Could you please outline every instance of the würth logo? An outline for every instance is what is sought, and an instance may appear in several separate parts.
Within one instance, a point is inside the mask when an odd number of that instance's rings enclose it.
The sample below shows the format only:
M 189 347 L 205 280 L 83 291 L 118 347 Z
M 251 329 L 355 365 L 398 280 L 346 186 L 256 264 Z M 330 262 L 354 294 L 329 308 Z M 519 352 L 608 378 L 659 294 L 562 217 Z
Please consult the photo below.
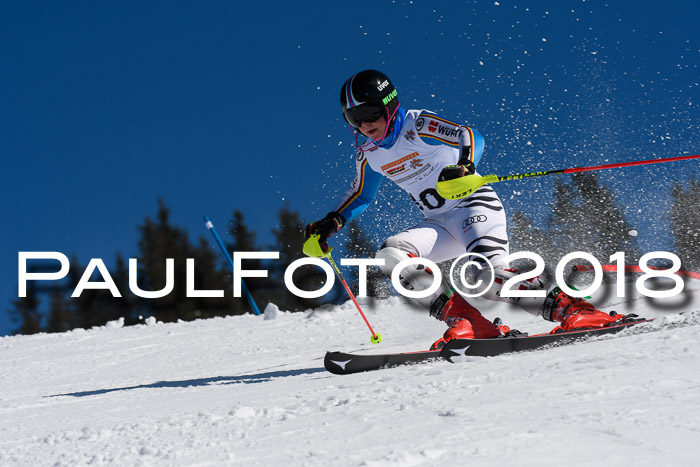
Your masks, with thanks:
M 438 126 L 438 122 L 433 120 L 432 119 L 429 123 L 428 127 L 429 131 L 434 133 L 437 130 Z
M 459 135 L 459 129 L 451 126 L 448 126 L 440 125 L 438 129 L 438 133 L 443 135 L 447 137 L 458 137 Z

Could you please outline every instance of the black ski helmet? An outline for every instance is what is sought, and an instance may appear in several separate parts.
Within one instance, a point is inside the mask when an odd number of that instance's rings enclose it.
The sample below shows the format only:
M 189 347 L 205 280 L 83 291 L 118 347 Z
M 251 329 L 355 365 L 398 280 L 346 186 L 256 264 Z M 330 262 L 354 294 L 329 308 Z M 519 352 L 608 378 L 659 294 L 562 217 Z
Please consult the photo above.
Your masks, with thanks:
M 366 70 L 358 73 L 349 78 L 342 86 L 340 98 L 343 114 L 346 121 L 355 128 L 359 128 L 362 122 L 373 122 L 383 116 L 388 120 L 390 132 L 393 125 L 396 111 L 399 105 L 396 88 L 385 74 L 376 70 Z

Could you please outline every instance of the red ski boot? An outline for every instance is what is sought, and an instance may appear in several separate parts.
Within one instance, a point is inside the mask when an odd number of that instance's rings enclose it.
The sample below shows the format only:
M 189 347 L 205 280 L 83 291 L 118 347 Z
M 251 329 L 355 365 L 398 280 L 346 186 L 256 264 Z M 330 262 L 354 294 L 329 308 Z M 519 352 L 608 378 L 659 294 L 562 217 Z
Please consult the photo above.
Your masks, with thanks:
M 581 298 L 572 297 L 562 291 L 559 287 L 555 287 L 548 295 L 545 302 L 543 314 L 544 318 L 550 321 L 557 321 L 562 324 L 553 330 L 552 333 L 581 329 L 599 328 L 624 318 L 623 314 L 617 314 L 613 316 L 609 314 L 595 309 L 595 307 Z
M 449 328 L 442 337 L 432 344 L 431 349 L 439 349 L 443 347 L 445 343 L 453 339 L 480 339 L 498 337 L 502 335 L 500 328 L 482 316 L 481 313 L 467 302 L 457 293 L 453 293 L 449 300 L 445 295 L 441 295 L 431 308 L 431 315 L 440 320 L 446 322 Z

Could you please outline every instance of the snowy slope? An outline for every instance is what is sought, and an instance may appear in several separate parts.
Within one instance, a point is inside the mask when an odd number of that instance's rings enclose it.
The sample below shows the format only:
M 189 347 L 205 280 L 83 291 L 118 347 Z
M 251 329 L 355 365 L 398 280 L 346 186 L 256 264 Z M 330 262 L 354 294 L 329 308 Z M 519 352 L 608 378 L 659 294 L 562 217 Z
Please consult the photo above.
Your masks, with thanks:
M 623 334 L 565 347 L 451 364 L 443 361 L 338 377 L 322 369 L 325 350 L 391 351 L 424 349 L 444 332 L 444 325 L 407 306 L 400 298 L 365 306 L 371 324 L 385 339 L 378 347 L 369 343 L 369 333 L 351 304 L 304 313 L 277 313 L 274 319 L 244 316 L 176 324 L 156 324 L 124 328 L 115 323 L 98 329 L 47 335 L 0 338 L 0 465 L 207 465 L 286 466 L 499 465 L 691 465 L 700 453 L 700 296 L 691 294 L 661 303 L 640 299 L 614 305 L 618 310 L 663 318 Z M 509 311 L 501 305 L 484 306 L 487 318 L 501 317 L 513 327 L 532 332 L 553 327 L 522 312 Z

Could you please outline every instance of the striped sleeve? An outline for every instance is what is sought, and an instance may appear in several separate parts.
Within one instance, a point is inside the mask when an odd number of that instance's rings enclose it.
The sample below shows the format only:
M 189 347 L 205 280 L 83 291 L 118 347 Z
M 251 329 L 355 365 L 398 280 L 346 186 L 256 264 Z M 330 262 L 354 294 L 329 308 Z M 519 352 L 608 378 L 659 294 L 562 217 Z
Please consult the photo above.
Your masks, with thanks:
M 356 175 L 349 189 L 343 194 L 334 207 L 333 211 L 337 212 L 343 216 L 348 222 L 362 213 L 375 198 L 382 180 L 382 175 L 371 169 L 366 158 L 362 157 L 356 162 Z
M 480 133 L 467 126 L 458 124 L 426 111 L 422 111 L 418 116 L 416 120 L 416 127 L 418 134 L 422 141 L 429 145 L 447 145 L 452 147 L 459 148 L 461 158 L 468 157 L 476 166 L 481 158 L 484 147 L 484 138 Z
M 460 154 L 469 158 L 474 163 L 475 167 L 479 162 L 483 154 L 484 146 L 485 145 L 483 136 L 477 131 L 469 127 L 464 126 L 460 140 Z

